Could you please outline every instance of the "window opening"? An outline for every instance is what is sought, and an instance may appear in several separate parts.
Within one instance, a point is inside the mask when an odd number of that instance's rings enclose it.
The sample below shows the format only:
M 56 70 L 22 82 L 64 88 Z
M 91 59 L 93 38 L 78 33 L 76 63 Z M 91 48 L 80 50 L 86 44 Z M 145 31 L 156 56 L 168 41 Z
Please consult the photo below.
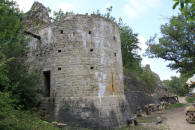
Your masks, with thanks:
M 43 72 L 44 78 L 44 85 L 45 89 L 44 94 L 45 97 L 49 97 L 50 95 L 50 77 L 51 79 L 50 75 L 50 71 L 45 71 Z
M 113 36 L 113 40 L 116 40 L 116 38 L 117 37 Z

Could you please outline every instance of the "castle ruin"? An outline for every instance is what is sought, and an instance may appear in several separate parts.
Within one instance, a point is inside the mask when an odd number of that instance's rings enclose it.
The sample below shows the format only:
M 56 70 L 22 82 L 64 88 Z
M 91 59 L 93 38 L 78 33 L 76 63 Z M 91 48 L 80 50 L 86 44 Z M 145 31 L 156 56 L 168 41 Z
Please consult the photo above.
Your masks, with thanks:
M 29 47 L 28 60 L 27 60 L 30 65 L 30 69 L 38 69 L 41 73 L 43 95 L 42 102 L 42 108 L 47 111 L 51 119 L 61 122 L 78 122 L 87 126 L 114 127 L 119 127 L 125 124 L 126 119 L 128 115 L 126 111 L 126 100 L 124 94 L 123 74 L 121 50 L 120 35 L 119 28 L 116 23 L 113 22 L 98 15 L 81 15 L 79 14 L 75 15 L 70 13 L 58 21 L 52 23 L 43 18 L 44 15 L 48 16 L 47 11 L 42 11 L 46 14 L 41 14 L 41 10 L 47 10 L 40 3 L 35 2 L 31 10 L 36 11 L 40 14 L 31 14 L 30 20 L 31 19 L 36 21 L 38 19 L 33 19 L 34 16 L 46 24 L 38 27 L 32 27 L 25 32 L 32 35 L 28 35 L 31 39 L 28 45 Z

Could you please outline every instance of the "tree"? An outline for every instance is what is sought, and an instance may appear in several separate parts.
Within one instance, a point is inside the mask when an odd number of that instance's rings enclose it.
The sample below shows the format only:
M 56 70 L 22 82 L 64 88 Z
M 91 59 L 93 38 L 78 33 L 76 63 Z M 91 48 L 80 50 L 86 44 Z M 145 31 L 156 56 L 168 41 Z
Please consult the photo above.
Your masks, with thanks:
M 185 79 L 182 75 L 181 77 L 171 77 L 171 80 L 165 80 L 163 81 L 166 86 L 167 86 L 170 91 L 171 92 L 180 96 L 184 96 L 188 93 L 189 89 L 185 83 L 186 79 L 186 77 Z
M 192 21 L 193 23 L 195 16 L 195 0 L 172 0 L 175 1 L 174 6 L 173 4 L 173 9 L 175 9 L 179 4 L 180 6 L 180 11 L 181 11 L 188 21 Z
M 28 72 L 28 67 L 24 64 L 28 48 L 27 47 L 27 41 L 24 37 L 22 32 L 23 32 L 24 27 L 22 24 L 21 20 L 23 15 L 19 10 L 16 5 L 17 4 L 13 1 L 5 0 L 0 0 L 0 34 L 0 87 L 0 91 L 2 92 L 6 92 L 10 93 L 11 97 L 11 98 L 15 99 L 17 105 L 22 105 L 27 108 L 28 107 L 29 108 L 33 107 L 36 103 L 36 93 L 38 85 L 38 78 L 36 74 Z
M 138 45 L 139 42 L 137 36 L 139 35 L 135 33 L 133 33 L 132 29 L 128 26 L 124 24 L 120 21 L 119 24 L 120 31 L 121 45 L 122 54 L 123 66 L 127 67 L 128 68 L 137 69 L 141 68 L 141 59 L 140 55 L 137 54 L 137 50 L 139 50 L 140 49 Z
M 155 90 L 157 85 L 156 78 L 154 74 L 152 74 L 154 73 L 146 70 L 143 70 L 143 71 L 140 76 L 143 80 L 146 86 L 147 90 L 145 90 L 146 92 L 150 94 L 154 93 Z
M 56 21 L 60 21 L 61 18 L 67 15 L 60 9 L 59 11 L 54 11 L 54 15 L 53 20 Z
M 174 16 L 170 19 L 169 23 L 167 23 L 161 26 L 161 32 L 162 36 L 159 38 L 159 42 L 157 44 L 155 41 L 155 37 L 154 37 L 147 41 L 148 47 L 146 51 L 145 55 L 150 57 L 151 58 L 161 58 L 163 59 L 172 62 L 167 66 L 172 69 L 177 70 L 182 73 L 184 74 L 191 75 L 195 73 L 195 24 L 193 23 L 186 22 L 186 20 L 184 16 L 180 15 L 178 16 Z

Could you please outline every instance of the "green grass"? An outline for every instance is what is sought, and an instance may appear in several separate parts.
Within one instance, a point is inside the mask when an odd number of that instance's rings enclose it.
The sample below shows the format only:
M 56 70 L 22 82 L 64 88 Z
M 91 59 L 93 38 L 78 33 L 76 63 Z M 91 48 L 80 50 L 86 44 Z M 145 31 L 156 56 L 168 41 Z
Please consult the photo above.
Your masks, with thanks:
M 156 121 L 156 117 L 154 116 L 150 116 L 152 117 L 138 117 L 137 119 L 138 123 L 152 123 Z
M 178 104 L 171 104 L 167 107 L 171 109 L 176 108 L 184 107 L 188 105 L 189 104 L 180 103 Z
M 195 97 L 186 97 L 186 101 L 189 103 L 193 103 L 195 101 Z

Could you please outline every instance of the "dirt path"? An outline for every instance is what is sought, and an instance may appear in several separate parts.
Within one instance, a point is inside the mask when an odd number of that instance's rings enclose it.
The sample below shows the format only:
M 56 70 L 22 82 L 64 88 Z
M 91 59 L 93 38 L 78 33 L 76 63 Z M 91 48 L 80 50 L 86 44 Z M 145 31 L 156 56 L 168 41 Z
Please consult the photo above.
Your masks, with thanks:
M 166 118 L 165 122 L 164 123 L 169 126 L 170 130 L 195 130 L 195 124 L 188 124 L 185 120 L 185 107 L 181 107 L 183 108 L 177 108 L 168 110 L 163 114 L 161 115 Z
M 187 97 L 178 97 L 179 98 L 179 102 L 182 103 L 186 103 L 186 102 L 185 98 Z

